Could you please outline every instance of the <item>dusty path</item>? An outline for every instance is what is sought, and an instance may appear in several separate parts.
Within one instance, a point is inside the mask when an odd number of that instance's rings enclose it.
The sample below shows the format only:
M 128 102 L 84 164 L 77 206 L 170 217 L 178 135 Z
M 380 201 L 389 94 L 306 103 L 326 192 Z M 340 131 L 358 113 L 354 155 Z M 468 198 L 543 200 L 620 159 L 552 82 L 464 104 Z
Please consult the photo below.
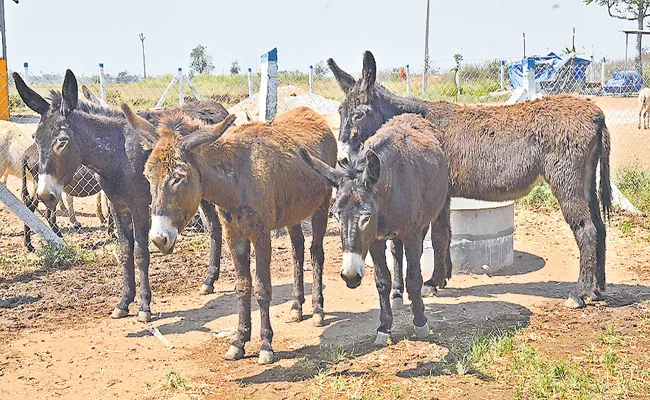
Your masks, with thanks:
M 515 235 L 515 266 L 494 276 L 454 276 L 449 288 L 425 302 L 432 333 L 427 341 L 413 341 L 409 309 L 396 310 L 393 339 L 411 338 L 398 344 L 378 351 L 372 344 L 378 321 L 378 301 L 371 272 L 360 287 L 352 292 L 336 275 L 339 260 L 336 255 L 337 237 L 328 237 L 325 291 L 326 326 L 319 328 L 311 327 L 311 297 L 307 296 L 304 310 L 307 318 L 299 323 L 287 323 L 292 286 L 287 264 L 274 278 L 272 317 L 275 350 L 279 360 L 272 366 L 257 366 L 259 312 L 253 314 L 253 341 L 247 345 L 247 359 L 227 363 L 222 358 L 236 326 L 236 298 L 231 277 L 227 273 L 217 286 L 217 293 L 203 297 L 193 294 L 156 297 L 152 307 L 159 317 L 149 326 L 139 323 L 132 317 L 120 320 L 103 317 L 71 326 L 23 329 L 0 344 L 0 399 L 36 398 L 229 398 L 295 398 L 310 397 L 313 388 L 302 382 L 317 376 L 337 354 L 354 354 L 357 359 L 397 380 L 419 375 L 423 366 L 441 361 L 451 348 L 464 340 L 473 330 L 512 329 L 529 325 L 532 315 L 562 302 L 573 286 L 578 272 L 578 252 L 569 229 L 563 222 L 559 213 L 534 213 L 518 208 Z M 650 298 L 650 282 L 639 278 L 632 268 L 650 261 L 649 245 L 610 226 L 608 233 L 608 301 L 611 308 Z M 429 398 L 507 398 L 511 396 L 494 389 L 470 387 L 449 391 L 446 385 L 432 381 Z M 168 348 L 148 331 L 156 326 L 172 347 Z M 282 238 L 274 243 L 274 249 L 289 247 L 288 238 Z M 188 390 L 170 390 L 169 381 L 181 386 L 187 381 Z M 335 367 L 361 374 L 344 361 Z M 588 317 L 596 308 L 573 312 Z

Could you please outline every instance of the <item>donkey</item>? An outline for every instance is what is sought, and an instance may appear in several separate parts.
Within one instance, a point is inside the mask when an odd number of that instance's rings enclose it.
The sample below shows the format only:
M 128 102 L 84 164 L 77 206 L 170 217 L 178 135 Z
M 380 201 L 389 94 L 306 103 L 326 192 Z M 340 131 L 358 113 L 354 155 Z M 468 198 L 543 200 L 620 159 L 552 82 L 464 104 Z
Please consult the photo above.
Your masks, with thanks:
M 120 248 L 120 263 L 123 268 L 124 288 L 119 302 L 111 315 L 114 319 L 128 316 L 128 307 L 135 297 L 135 278 L 134 263 L 140 270 L 141 304 L 137 320 L 146 322 L 151 319 L 150 303 L 151 299 L 148 271 L 150 256 L 148 246 L 148 233 L 150 225 L 149 206 L 151 199 L 148 183 L 143 174 L 147 153 L 134 129 L 123 119 L 104 117 L 86 113 L 77 109 L 78 103 L 78 85 L 73 73 L 67 69 L 61 93 L 53 92 L 51 105 L 27 85 L 17 73 L 13 75 L 18 93 L 27 106 L 42 116 L 34 136 L 39 156 L 39 179 L 36 193 L 49 209 L 55 209 L 63 188 L 70 183 L 80 165 L 85 165 L 99 175 L 101 185 L 113 207 Z
M 385 252 L 387 239 L 399 238 L 404 245 L 407 261 L 406 287 L 410 298 L 414 329 L 418 338 L 426 338 L 430 332 L 421 295 L 422 279 L 420 261 L 423 249 L 423 240 L 430 223 L 437 219 L 445 219 L 448 226 L 450 215 L 450 199 L 448 195 L 449 177 L 447 165 L 435 127 L 421 116 L 412 114 L 404 114 L 393 118 L 381 127 L 374 136 L 365 142 L 362 150 L 345 171 L 339 171 L 311 156 L 304 149 L 301 153 L 302 158 L 332 185 L 337 188 L 336 195 L 331 211 L 340 224 L 343 253 L 341 275 L 349 288 L 358 287 L 365 273 L 364 258 L 369 250 L 375 265 L 375 280 L 380 299 L 380 322 L 375 343 L 382 346 L 389 342 L 393 318 L 389 300 L 391 292 L 391 276 L 387 265 Z
M 596 182 L 597 166 L 600 161 L 600 201 L 606 218 L 611 211 L 611 190 L 609 170 L 610 139 L 603 112 L 592 102 L 567 95 L 558 95 L 507 106 L 464 106 L 443 101 L 427 102 L 395 95 L 376 82 L 376 65 L 372 53 L 364 52 L 362 78 L 358 81 L 340 69 L 331 58 L 327 61 L 346 97 L 340 108 L 341 123 L 339 141 L 343 143 L 338 158 L 341 163 L 349 163 L 363 143 L 385 122 L 394 116 L 405 113 L 415 113 L 426 117 L 437 127 L 450 170 L 450 195 L 489 201 L 513 200 L 524 196 L 541 179 L 548 181 L 554 194 L 558 199 L 565 219 L 573 231 L 580 253 L 580 272 L 577 286 L 565 303 L 569 307 L 576 308 L 585 306 L 584 299 L 595 301 L 601 299 L 605 286 L 605 228 L 599 207 Z M 443 288 L 451 275 L 450 262 L 444 271 L 434 270 L 433 277 L 425 285 Z M 432 242 L 438 231 L 432 229 Z
M 214 293 L 214 283 L 220 276 L 220 261 L 222 249 L 222 229 L 214 205 L 202 199 L 201 206 L 206 223 L 205 230 L 210 233 L 210 243 L 208 273 L 200 288 L 200 295 Z M 196 102 L 186 103 L 182 106 L 170 109 L 137 110 L 137 114 L 155 127 L 164 114 L 176 111 L 181 111 L 193 118 L 197 119 L 206 124 L 212 125 L 221 122 L 229 115 L 227 110 L 218 102 L 214 100 L 201 100 Z M 82 92 L 88 101 L 78 103 L 78 109 L 85 112 L 114 118 L 125 119 L 124 111 L 132 114 L 132 110 L 120 111 L 116 110 L 99 100 L 86 86 L 82 84 Z M 142 143 L 146 149 L 150 150 L 157 138 L 155 130 L 145 137 L 141 137 Z
M 195 212 L 201 199 L 207 199 L 217 205 L 228 245 L 232 253 L 237 276 L 236 288 L 239 300 L 239 322 L 237 336 L 224 357 L 229 360 L 241 359 L 245 353 L 244 347 L 251 334 L 251 284 L 250 255 L 251 241 L 255 250 L 256 296 L 261 312 L 261 345 L 258 362 L 262 364 L 273 363 L 272 332 L 269 311 L 272 290 L 270 272 L 271 246 L 270 232 L 287 226 L 293 248 L 294 284 L 291 319 L 301 321 L 304 298 L 303 278 L 304 244 L 301 221 L 311 216 L 313 236 L 310 252 L 313 266 L 313 324 L 321 327 L 324 319 L 322 287 L 322 274 L 324 259 L 323 241 L 326 230 L 331 187 L 299 158 L 298 150 L 302 146 L 331 167 L 336 163 L 336 141 L 325 120 L 313 110 L 302 106 L 277 116 L 271 123 L 253 122 L 224 131 L 236 118 L 230 115 L 221 125 L 203 126 L 179 112 L 164 118 L 158 128 L 159 139 L 147 161 L 145 174 L 150 183 L 153 197 L 151 239 L 164 254 L 173 251 L 178 235 Z
M 60 203 L 67 212 L 71 222 L 77 229 L 82 227 L 80 223 L 75 219 L 72 197 L 88 197 L 96 194 L 101 197 L 102 190 L 98 176 L 82 164 L 79 169 L 75 172 L 71 183 L 64 187 L 62 193 L 62 198 Z M 21 190 L 24 204 L 33 212 L 36 210 L 39 201 L 35 193 L 30 193 L 28 187 L 28 178 L 30 175 L 38 186 L 38 156 L 36 145 L 33 144 L 23 153 L 21 174 L 22 182 L 22 186 Z M 61 236 L 60 230 L 56 224 L 56 213 L 48 208 L 46 211 L 46 217 L 55 233 Z M 28 225 L 24 225 L 24 244 L 29 252 L 35 251 L 31 241 L 31 230 Z M 112 218 L 109 210 L 109 235 L 111 232 Z M 97 213 L 101 220 L 104 218 L 99 207 Z

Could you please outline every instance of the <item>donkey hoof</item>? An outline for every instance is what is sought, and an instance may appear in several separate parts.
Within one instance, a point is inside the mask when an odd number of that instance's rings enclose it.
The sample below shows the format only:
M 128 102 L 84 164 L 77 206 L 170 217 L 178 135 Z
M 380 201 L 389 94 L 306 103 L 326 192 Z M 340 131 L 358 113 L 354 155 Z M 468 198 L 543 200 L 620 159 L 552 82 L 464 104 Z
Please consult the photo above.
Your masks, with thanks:
M 391 306 L 393 310 L 395 310 L 403 308 L 404 304 L 403 303 L 403 298 L 401 297 L 396 297 L 392 299 L 392 303 Z
M 436 295 L 437 293 L 436 287 L 425 285 L 421 287 L 421 296 L 424 297 L 432 297 Z
M 150 321 L 152 316 L 151 312 L 147 311 L 140 311 L 138 312 L 137 321 L 141 322 L 146 323 Z
M 290 316 L 289 321 L 292 322 L 300 322 L 302 319 L 302 311 L 297 309 L 292 309 L 290 312 Z
M 585 307 L 585 303 L 584 302 L 581 298 L 574 295 L 570 295 L 565 302 L 564 305 L 569 308 L 573 309 L 577 309 Z
M 312 318 L 314 327 L 320 327 L 324 326 L 324 314 L 322 313 L 314 313 Z
M 73 223 L 72 227 L 77 230 L 81 229 L 83 226 L 78 222 L 74 222 L 76 223 Z
M 423 339 L 429 336 L 430 329 L 427 321 L 424 326 L 420 327 L 416 326 L 415 324 L 413 325 L 416 336 L 420 339 Z
M 263 365 L 270 364 L 274 362 L 274 355 L 273 351 L 269 350 L 260 350 L 258 361 L 259 364 Z
M 390 333 L 386 333 L 379 331 L 378 331 L 376 336 L 375 345 L 384 346 L 386 346 L 392 343 L 392 341 Z
M 111 318 L 116 319 L 122 318 L 128 316 L 128 310 L 123 310 L 116 307 L 113 311 L 111 315 Z
M 214 288 L 212 285 L 202 284 L 200 289 L 199 292 L 200 295 L 206 295 L 211 294 L 214 292 Z
M 231 345 L 224 357 L 227 360 L 238 360 L 244 357 L 245 352 L 244 349 L 233 345 Z

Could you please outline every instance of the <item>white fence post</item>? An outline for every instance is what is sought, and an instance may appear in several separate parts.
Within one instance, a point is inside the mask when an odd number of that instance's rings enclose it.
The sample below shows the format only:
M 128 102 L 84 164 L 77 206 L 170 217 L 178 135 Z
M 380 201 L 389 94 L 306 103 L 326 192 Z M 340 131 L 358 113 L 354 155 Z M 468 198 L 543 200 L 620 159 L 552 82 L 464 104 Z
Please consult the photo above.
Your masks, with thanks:
M 528 99 L 534 99 L 536 95 L 535 76 L 535 59 L 529 58 L 523 61 L 524 65 L 523 72 L 524 84 L 526 89 L 528 93 Z
M 252 97 L 253 95 L 253 86 L 252 73 L 252 69 L 250 68 L 248 68 L 248 81 L 249 97 Z
M 261 56 L 261 79 L 259 101 L 259 120 L 262 121 L 270 120 L 274 118 L 277 111 L 277 99 L 278 77 L 277 54 L 277 48 L 275 48 Z
M 29 71 L 29 67 L 28 62 L 24 62 L 24 78 L 25 83 L 29 85 L 30 83 Z
M 104 69 L 104 65 L 103 63 L 99 63 L 99 72 L 100 88 L 101 98 L 104 103 L 106 103 L 106 93 L 105 84 Z
M 409 65 L 410 64 L 406 64 L 405 68 L 406 70 L 406 85 L 407 95 L 410 95 L 411 93 L 410 71 Z
M 310 65 L 309 68 L 309 93 L 313 94 L 314 93 L 313 86 L 313 65 Z
M 9 208 L 28 226 L 50 244 L 62 247 L 67 247 L 66 243 L 58 236 L 54 233 L 50 227 L 46 225 L 17 198 L 2 184 L 0 184 L 0 200 Z
M 178 70 L 178 80 L 177 78 L 179 85 L 179 102 L 180 106 L 184 106 L 184 96 L 183 83 L 183 79 L 182 68 L 179 67 Z
M 602 90 L 604 90 L 605 82 L 606 61 L 606 59 L 604 56 L 601 61 L 601 86 Z
M 505 60 L 501 60 L 500 65 L 500 90 L 503 91 L 505 90 Z

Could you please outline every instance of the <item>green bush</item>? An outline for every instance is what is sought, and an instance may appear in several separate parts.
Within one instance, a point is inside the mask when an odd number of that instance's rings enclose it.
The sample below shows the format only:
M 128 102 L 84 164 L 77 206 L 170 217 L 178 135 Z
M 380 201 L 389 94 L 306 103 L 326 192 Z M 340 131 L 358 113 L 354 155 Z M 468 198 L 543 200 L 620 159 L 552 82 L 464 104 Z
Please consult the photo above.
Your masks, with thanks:
M 615 181 L 619 189 L 627 199 L 631 202 L 642 212 L 646 214 L 650 214 L 650 170 L 644 169 L 638 162 L 633 164 L 619 168 L 615 174 Z
M 553 194 L 549 185 L 546 181 L 542 181 L 533 187 L 530 193 L 518 200 L 519 203 L 531 208 L 538 209 L 556 210 L 559 209 L 559 202 Z
M 60 269 L 64 269 L 79 264 L 84 261 L 82 255 L 78 253 L 76 249 L 70 246 L 64 247 L 49 244 L 44 246 L 37 251 L 37 255 L 36 264 L 39 268 L 47 270 Z

